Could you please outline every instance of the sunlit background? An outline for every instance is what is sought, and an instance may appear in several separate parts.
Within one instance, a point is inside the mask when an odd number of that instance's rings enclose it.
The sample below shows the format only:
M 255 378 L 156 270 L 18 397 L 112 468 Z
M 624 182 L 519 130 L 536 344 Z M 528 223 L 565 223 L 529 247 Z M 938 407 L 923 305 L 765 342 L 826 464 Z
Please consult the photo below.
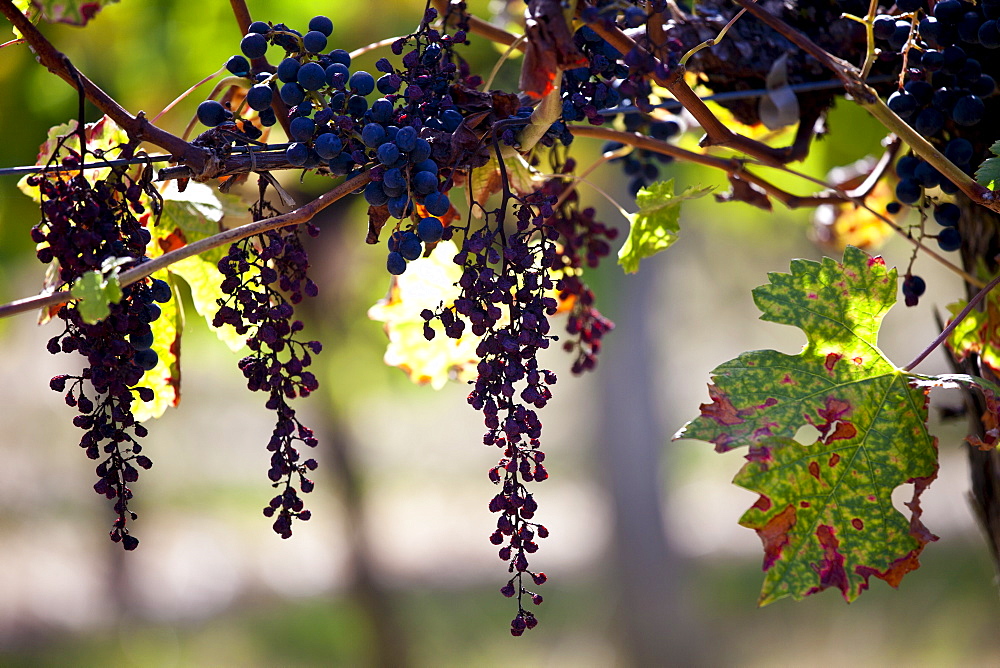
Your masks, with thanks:
M 336 204 L 317 219 L 324 230 L 310 252 L 322 294 L 308 307 L 309 329 L 325 344 L 316 369 L 324 389 L 297 407 L 321 439 L 312 521 L 298 525 L 291 540 L 278 539 L 260 511 L 272 494 L 266 476 L 272 415 L 245 387 L 236 360 L 191 312 L 184 337 L 182 403 L 151 426 L 146 448 L 155 465 L 135 486 L 139 550 L 127 554 L 108 540 L 110 505 L 93 491 L 93 467 L 78 447 L 71 413 L 47 379 L 80 366 L 77 358 L 44 352 L 54 326 L 37 327 L 32 314 L 0 322 L 0 664 L 163 666 L 224 665 L 608 666 L 615 665 L 983 665 L 1000 663 L 1000 606 L 988 552 L 968 507 L 962 420 L 943 423 L 931 412 L 942 455 L 941 477 L 925 496 L 925 523 L 942 539 L 925 550 L 922 566 L 895 591 L 879 580 L 850 607 L 833 590 L 796 604 L 786 599 L 761 610 L 754 605 L 762 578 L 759 540 L 736 521 L 755 496 L 728 484 L 742 462 L 740 453 L 718 456 L 704 442 L 669 442 L 672 434 L 699 411 L 711 368 L 746 350 L 768 347 L 794 353 L 805 340 L 799 331 L 759 321 L 749 291 L 795 257 L 819 258 L 808 212 L 763 212 L 741 204 L 717 204 L 709 197 L 685 207 L 680 242 L 627 277 L 611 260 L 591 277 L 601 310 L 617 322 L 596 373 L 575 379 L 558 349 L 545 359 L 560 375 L 553 402 L 543 411 L 550 480 L 536 487 L 540 518 L 552 532 L 532 562 L 548 574 L 538 628 L 514 639 L 506 628 L 517 609 L 498 593 L 507 573 L 488 538 L 496 520 L 486 507 L 494 492 L 486 474 L 498 454 L 481 444 L 482 418 L 465 404 L 466 387 L 454 384 L 438 392 L 411 384 L 401 371 L 382 365 L 386 337 L 365 311 L 387 291 L 384 248 L 365 245 L 366 215 L 361 197 Z M 121 0 L 86 29 L 44 25 L 41 29 L 79 68 L 131 111 L 153 115 L 236 53 L 240 36 L 227 1 L 181 0 L 168 3 Z M 0 49 L 1 166 L 32 164 L 47 128 L 74 117 L 75 91 L 36 63 L 25 45 Z M 413 29 L 425 3 L 417 0 L 312 3 L 300 0 L 250 1 L 253 17 L 303 27 L 314 14 L 329 12 L 337 26 L 330 45 L 350 49 Z M 44 269 L 33 259 L 28 232 L 38 212 L 9 177 L 0 177 L 0 299 L 7 301 L 38 292 Z M 920 309 L 894 309 L 883 332 L 882 349 L 900 365 L 914 357 L 934 335 L 933 313 L 959 293 L 957 280 L 922 258 L 916 268 L 930 286 Z M 815 175 L 879 151 L 879 128 L 843 101 L 805 168 Z M 593 177 L 613 199 L 633 208 L 620 168 L 604 166 Z M 329 181 L 286 174 L 283 181 L 301 204 L 330 186 Z M 720 183 L 719 174 L 674 164 L 666 169 L 680 186 Z M 200 89 L 163 119 L 163 127 L 180 133 L 205 93 Z M 480 39 L 466 52 L 474 68 L 488 73 L 500 52 Z M 627 228 L 616 208 L 595 192 L 583 190 L 608 222 Z M 906 266 L 911 246 L 895 238 L 882 249 L 890 264 Z M 518 61 L 501 68 L 497 86 L 515 89 Z M 582 165 L 598 157 L 600 144 L 577 139 Z M 941 393 L 934 406 L 959 407 L 960 396 Z M 940 352 L 921 370 L 946 371 Z M 808 183 L 788 181 L 797 192 L 809 193 Z M 358 59 L 370 68 L 381 52 Z

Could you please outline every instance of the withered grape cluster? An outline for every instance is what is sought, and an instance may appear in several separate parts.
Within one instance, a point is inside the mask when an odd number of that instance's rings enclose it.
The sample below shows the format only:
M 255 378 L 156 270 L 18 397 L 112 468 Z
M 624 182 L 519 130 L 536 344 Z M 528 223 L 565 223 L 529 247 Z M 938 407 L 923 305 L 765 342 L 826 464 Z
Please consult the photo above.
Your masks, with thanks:
M 133 495 L 130 486 L 138 480 L 139 470 L 153 466 L 137 439 L 147 436 L 147 429 L 136 421 L 131 410 L 134 400 L 153 401 L 153 390 L 139 385 L 145 372 L 157 366 L 157 354 L 152 350 L 153 336 L 150 324 L 160 316 L 159 304 L 171 300 L 171 290 L 166 282 L 156 279 L 142 281 L 124 288 L 121 300 L 110 305 L 110 314 L 98 323 L 85 322 L 74 302 L 61 305 L 54 315 L 65 324 L 62 332 L 48 341 L 47 348 L 52 354 L 78 352 L 87 362 L 80 375 L 66 374 L 51 378 L 50 389 L 63 393 L 67 404 L 79 412 L 72 423 L 84 431 L 80 444 L 89 459 L 97 461 L 95 491 L 113 501 L 116 518 L 109 536 L 128 550 L 136 549 L 139 541 L 130 532 L 129 523 L 138 516 L 128 508 Z M 36 257 L 44 263 L 55 262 L 59 272 L 58 288 L 66 289 L 87 272 L 101 271 L 109 260 L 123 261 L 126 267 L 143 261 L 150 235 L 135 216 L 146 209 L 139 199 L 145 189 L 122 172 L 114 172 L 107 178 L 91 184 L 78 169 L 82 158 L 74 153 L 63 159 L 62 167 L 75 170 L 69 176 L 49 178 L 31 177 L 29 184 L 40 188 L 42 221 L 32 229 L 32 238 L 39 246 Z
M 266 447 L 272 454 L 268 476 L 278 493 L 263 510 L 266 517 L 275 517 L 272 529 L 284 539 L 292 536 L 292 519 L 307 520 L 312 516 L 297 493 L 311 493 L 315 483 L 306 475 L 317 467 L 316 459 L 303 459 L 297 444 L 315 448 L 317 440 L 311 430 L 300 422 L 289 401 L 298 397 L 306 397 L 318 388 L 318 380 L 309 369 L 313 355 L 322 351 L 320 342 L 301 340 L 302 321 L 294 319 L 294 306 L 306 296 L 315 297 L 319 290 L 307 275 L 309 262 L 297 228 L 284 228 L 234 243 L 218 265 L 224 277 L 222 288 L 227 297 L 219 300 L 219 309 L 213 321 L 214 326 L 232 325 L 240 335 L 246 335 L 251 354 L 240 360 L 239 367 L 247 381 L 248 390 L 268 394 L 266 407 L 277 414 L 276 424 Z M 308 229 L 312 235 L 318 234 L 318 228 L 309 224 Z

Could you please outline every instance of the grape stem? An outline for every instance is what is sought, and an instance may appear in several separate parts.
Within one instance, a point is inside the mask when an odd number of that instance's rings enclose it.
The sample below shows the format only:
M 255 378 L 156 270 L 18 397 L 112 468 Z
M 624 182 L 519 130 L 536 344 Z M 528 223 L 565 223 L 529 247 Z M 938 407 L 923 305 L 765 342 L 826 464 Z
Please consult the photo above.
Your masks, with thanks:
M 730 28 L 747 10 L 744 8 L 739 11 L 722 29 L 716 37 L 707 40 L 693 47 L 682 56 L 679 61 L 679 66 L 684 67 L 690 58 L 700 50 L 714 46 L 723 39 Z
M 123 288 L 177 262 L 248 237 L 258 235 L 274 229 L 301 224 L 310 220 L 327 206 L 366 185 L 371 179 L 370 171 L 365 171 L 299 208 L 287 213 L 236 227 L 194 242 L 145 262 L 119 274 L 119 281 Z M 73 301 L 66 292 L 42 294 L 0 305 L 0 318 Z
M 951 271 L 972 285 L 982 287 L 984 283 L 923 244 L 886 216 L 870 207 L 864 199 L 877 179 L 869 178 L 854 191 L 844 191 L 827 182 L 783 165 L 772 165 L 731 158 L 715 157 L 686 150 L 669 143 L 639 134 L 583 125 L 568 127 L 574 136 L 587 137 L 616 141 L 639 148 L 671 156 L 724 171 L 728 176 L 753 184 L 791 209 L 849 202 L 862 207 L 887 224 L 903 237 Z M 825 188 L 826 192 L 810 196 L 795 195 L 777 187 L 746 169 L 746 164 L 752 164 L 771 167 L 811 182 Z M 885 154 L 876 167 L 875 171 L 884 170 L 891 161 L 892 151 L 887 149 L 888 158 Z
M 954 330 L 985 297 L 991 291 L 1000 283 L 1000 274 L 981 289 L 941 332 L 916 358 L 903 368 L 903 370 L 909 372 L 925 359 L 932 352 L 946 340 Z

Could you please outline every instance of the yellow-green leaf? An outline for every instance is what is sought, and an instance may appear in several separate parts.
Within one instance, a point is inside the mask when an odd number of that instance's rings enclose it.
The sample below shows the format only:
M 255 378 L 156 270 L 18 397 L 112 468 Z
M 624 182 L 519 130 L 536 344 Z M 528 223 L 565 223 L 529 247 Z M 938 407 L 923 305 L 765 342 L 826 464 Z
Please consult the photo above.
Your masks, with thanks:
M 638 272 L 640 260 L 651 256 L 667 248 L 676 241 L 679 230 L 680 205 L 684 200 L 698 198 L 710 192 L 714 187 L 689 187 L 679 194 L 674 195 L 674 182 L 671 180 L 653 183 L 647 188 L 641 188 L 635 199 L 640 211 L 629 215 L 630 225 L 629 234 L 618 254 L 620 264 L 628 274 Z
M 98 154 L 109 151 L 128 142 L 128 135 L 109 117 L 103 116 L 100 120 L 84 125 L 87 152 Z M 35 165 L 47 165 L 56 149 L 60 138 L 67 136 L 61 155 L 65 155 L 65 149 L 71 149 L 79 153 L 80 147 L 79 137 L 75 134 L 78 121 L 73 120 L 68 123 L 55 126 L 49 129 L 46 141 L 40 146 Z M 18 188 L 26 195 L 36 201 L 40 201 L 39 187 L 29 185 L 26 176 L 18 181 Z M 84 174 L 90 183 L 94 183 L 110 174 L 110 168 L 105 167 L 86 170 Z
M 436 336 L 429 342 L 423 336 L 423 320 L 420 315 L 423 309 L 436 309 L 442 304 L 449 307 L 460 292 L 456 285 L 462 274 L 462 269 L 452 261 L 458 250 L 452 241 L 439 242 L 429 256 L 409 263 L 405 272 L 394 280 L 388 296 L 370 308 L 368 314 L 371 319 L 385 323 L 385 328 L 389 341 L 384 358 L 386 364 L 402 368 L 416 384 L 430 384 L 436 389 L 441 389 L 449 379 L 464 381 L 475 377 L 475 367 L 479 360 L 475 352 L 481 338 L 470 333 L 470 327 L 466 327 L 466 334 L 459 339 L 451 339 L 445 335 L 439 323 L 434 322 Z
M 151 388 L 155 394 L 152 402 L 144 402 L 137 398 L 133 401 L 132 410 L 135 419 L 140 422 L 161 417 L 167 408 L 176 406 L 180 398 L 180 370 L 179 361 L 183 316 L 178 297 L 175 282 L 169 272 L 163 270 L 152 275 L 167 282 L 171 285 L 172 298 L 165 303 L 160 304 L 161 316 L 150 324 L 153 334 L 153 342 L 152 349 L 157 353 L 158 361 L 157 366 L 145 372 L 139 385 Z
M 218 233 L 222 228 L 222 221 L 225 216 L 236 217 L 247 213 L 236 197 L 217 193 L 207 185 L 191 182 L 182 194 L 172 185 L 163 191 L 164 205 L 159 224 L 150 230 L 153 235 L 151 256 L 155 256 Z M 219 260 L 224 256 L 226 249 L 221 247 L 178 262 L 169 267 L 170 273 L 183 279 L 189 287 L 194 308 L 207 322 L 218 338 L 234 351 L 240 350 L 245 344 L 246 337 L 238 334 L 231 325 L 213 326 L 212 321 L 218 309 L 217 299 L 224 297 L 220 287 L 223 277 L 217 266 Z

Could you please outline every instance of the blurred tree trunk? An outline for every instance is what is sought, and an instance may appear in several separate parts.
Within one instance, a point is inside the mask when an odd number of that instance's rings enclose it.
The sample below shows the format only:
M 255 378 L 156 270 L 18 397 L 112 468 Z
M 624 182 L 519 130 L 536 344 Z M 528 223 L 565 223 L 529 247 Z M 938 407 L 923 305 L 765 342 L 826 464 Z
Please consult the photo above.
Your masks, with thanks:
M 1000 572 L 1000 454 L 997 450 L 983 451 L 966 444 L 970 469 L 972 491 L 970 500 L 990 549 L 996 569 Z M 995 213 L 973 204 L 967 198 L 961 197 L 957 200 L 963 210 L 959 225 L 963 240 L 962 255 L 963 267 L 975 276 L 983 265 L 990 274 L 998 271 L 997 255 L 1000 251 L 1000 221 Z M 987 409 L 981 397 L 973 393 L 966 393 L 966 404 L 969 410 L 970 433 L 985 437 L 985 429 L 981 417 Z M 958 365 L 961 372 L 981 376 L 993 382 L 999 382 L 987 367 L 980 367 L 976 358 L 971 357 Z M 967 296 L 971 299 L 980 289 L 967 284 Z
M 670 665 L 706 665 L 716 653 L 702 632 L 684 591 L 688 565 L 671 544 L 663 526 L 661 476 L 664 448 L 669 438 L 660 425 L 658 406 L 666 404 L 666 398 L 657 394 L 656 381 L 660 369 L 653 364 L 658 352 L 650 335 L 650 313 L 655 312 L 654 291 L 664 274 L 648 267 L 637 274 L 604 287 L 603 292 L 614 295 L 619 306 L 615 331 L 609 335 L 600 360 L 600 413 L 602 441 L 598 451 L 598 468 L 613 500 L 614 533 L 610 556 L 612 587 L 618 599 L 614 619 L 622 654 L 630 666 Z
M 351 594 L 362 610 L 372 634 L 373 645 L 370 649 L 370 665 L 398 667 L 408 665 L 406 637 L 393 604 L 392 596 L 380 579 L 365 530 L 366 500 L 356 454 L 357 443 L 351 436 L 337 401 L 331 394 L 329 385 L 321 380 L 332 376 L 317 369 L 316 374 L 321 378 L 320 391 L 314 399 L 323 406 L 313 419 L 323 420 L 313 425 L 323 451 L 322 467 L 330 474 L 331 493 L 338 495 L 344 506 Z M 339 255 L 358 240 L 347 236 L 354 230 L 340 221 L 320 222 L 325 232 L 317 239 L 304 238 L 313 264 L 312 275 L 317 284 L 323 286 L 317 298 L 305 301 L 297 308 L 314 323 L 306 331 L 312 331 L 328 345 L 336 345 L 346 330 L 345 319 L 354 315 L 345 313 L 345 306 L 351 307 L 351 276 L 342 270 L 348 263 Z M 342 216 L 343 207 L 335 205 L 321 215 L 327 219 Z M 317 364 L 324 364 L 323 355 L 318 355 Z

